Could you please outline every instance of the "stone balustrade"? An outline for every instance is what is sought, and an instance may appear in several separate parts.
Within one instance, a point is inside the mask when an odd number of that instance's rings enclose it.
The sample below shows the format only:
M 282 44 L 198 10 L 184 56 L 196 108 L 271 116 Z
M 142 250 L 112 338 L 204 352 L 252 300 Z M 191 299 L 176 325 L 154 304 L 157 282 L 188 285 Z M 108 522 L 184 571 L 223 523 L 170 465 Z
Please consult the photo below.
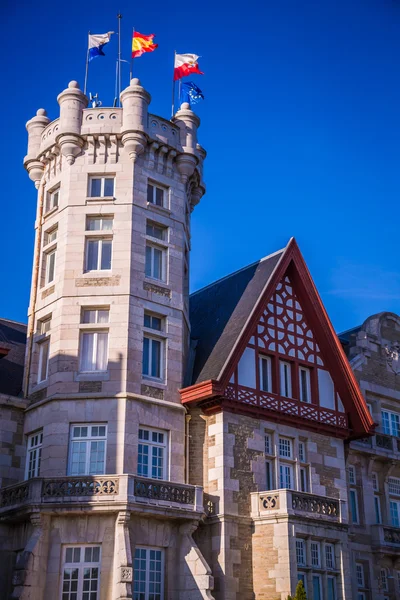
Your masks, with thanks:
M 106 475 L 100 476 L 40 478 L 34 478 L 16 485 L 6 487 L 0 490 L 0 515 L 11 511 L 15 511 L 30 505 L 35 507 L 41 505 L 67 508 L 77 506 L 85 508 L 86 504 L 91 509 L 104 503 L 115 503 L 116 509 L 120 510 L 122 505 L 129 505 L 129 511 L 141 510 L 140 505 L 146 505 L 146 511 L 160 508 L 164 511 L 168 508 L 203 513 L 203 491 L 201 487 L 143 478 L 130 475 Z
M 280 514 L 285 515 L 295 515 L 318 519 L 326 519 L 330 521 L 343 522 L 341 511 L 340 502 L 338 499 L 307 493 L 283 489 L 278 490 L 251 493 L 251 516 L 254 518 L 264 518 L 275 517 Z
M 358 439 L 351 442 L 352 449 L 363 450 L 366 452 L 374 454 L 383 451 L 386 457 L 388 452 L 398 456 L 400 452 L 400 438 L 383 433 L 376 433 L 374 436 Z
M 400 547 L 400 528 L 384 525 L 374 525 L 371 527 L 372 537 L 372 542 L 374 546 L 393 546 Z

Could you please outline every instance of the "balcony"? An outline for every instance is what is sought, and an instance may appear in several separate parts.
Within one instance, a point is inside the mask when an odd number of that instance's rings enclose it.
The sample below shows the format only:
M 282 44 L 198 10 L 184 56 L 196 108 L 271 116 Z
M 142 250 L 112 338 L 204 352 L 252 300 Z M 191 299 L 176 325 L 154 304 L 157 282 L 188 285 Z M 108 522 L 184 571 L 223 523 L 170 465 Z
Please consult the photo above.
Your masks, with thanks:
M 183 512 L 188 513 L 204 513 L 202 487 L 137 477 L 132 475 L 106 475 L 102 476 L 41 478 L 35 478 L 0 490 L 0 515 L 6 514 L 30 507 L 42 507 L 48 510 L 63 508 L 82 511 L 86 508 L 92 510 L 128 510 L 141 513 L 161 512 L 166 516 L 176 516 Z
M 251 516 L 256 519 L 265 518 L 275 518 L 281 515 L 290 515 L 339 523 L 343 523 L 340 506 L 340 500 L 332 498 L 307 493 L 284 489 L 274 491 L 256 492 L 251 494 Z
M 376 453 L 388 455 L 388 453 L 395 454 L 400 457 L 400 438 L 382 433 L 377 433 L 373 436 L 356 440 L 351 443 L 352 448 L 360 450 L 362 449 L 369 453 Z

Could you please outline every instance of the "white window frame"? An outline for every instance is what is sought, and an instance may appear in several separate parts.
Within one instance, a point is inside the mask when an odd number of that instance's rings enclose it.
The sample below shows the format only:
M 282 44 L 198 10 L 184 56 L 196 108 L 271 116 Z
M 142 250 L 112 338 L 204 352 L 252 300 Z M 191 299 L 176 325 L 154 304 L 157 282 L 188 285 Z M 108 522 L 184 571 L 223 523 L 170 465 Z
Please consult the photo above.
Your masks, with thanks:
M 285 459 L 292 459 L 293 457 L 293 441 L 291 438 L 283 437 L 285 436 L 280 436 L 278 441 L 279 457 Z
M 103 475 L 106 473 L 107 451 L 107 447 L 108 427 L 106 423 L 75 423 L 70 425 L 69 453 L 68 454 L 68 466 L 67 470 L 68 476 L 77 476 L 75 477 L 90 475 Z M 81 443 L 85 444 L 85 468 L 84 473 L 72 473 L 72 463 L 74 443 Z M 104 460 L 103 469 L 98 472 L 91 472 L 90 467 L 92 452 L 92 444 L 98 442 L 104 442 Z M 87 427 L 88 431 L 86 436 L 74 436 L 74 429 L 78 427 Z M 92 428 L 99 428 L 104 426 L 105 430 L 105 435 L 95 435 Z
M 60 192 L 60 185 L 59 185 L 54 188 L 50 190 L 47 192 L 46 203 L 46 214 L 54 209 L 58 208 L 59 204 Z M 57 199 L 56 204 L 54 201 L 56 197 Z
M 284 397 L 292 398 L 292 366 L 290 362 L 279 360 L 280 384 L 280 395 Z
M 163 208 L 167 208 L 168 190 L 168 189 L 159 184 L 152 181 L 148 181 L 147 194 L 147 204 L 150 205 L 159 207 Z M 162 203 L 161 205 L 156 203 L 156 191 L 157 189 L 161 190 L 163 193 L 162 199 Z M 153 199 L 150 203 L 148 199 L 149 197 L 149 187 L 150 185 L 153 189 L 152 195 Z
M 306 443 L 303 441 L 299 441 L 298 444 L 298 452 L 299 462 L 302 463 L 307 463 L 306 457 L 307 459 L 306 447 Z
M 356 525 L 360 524 L 359 512 L 358 499 L 358 495 L 356 490 L 354 489 L 350 489 L 349 491 L 349 495 L 350 497 L 354 497 L 355 502 L 354 504 L 356 512 L 356 514 L 352 515 L 351 507 L 352 505 L 350 500 L 350 512 L 351 520 L 352 524 Z
M 63 592 L 64 574 L 66 569 L 76 569 L 78 572 L 78 588 L 75 597 L 79 600 L 83 599 L 83 587 L 84 579 L 83 574 L 85 569 L 90 568 L 97 568 L 98 570 L 96 600 L 100 600 L 101 580 L 101 560 L 102 550 L 100 544 L 88 544 L 84 545 L 74 544 L 75 545 L 70 544 L 63 546 L 63 558 L 60 581 L 60 599 L 63 600 L 66 594 L 68 593 L 70 599 L 70 593 L 66 592 Z M 85 548 L 99 548 L 99 558 L 98 562 L 85 562 Z M 80 548 L 80 558 L 83 559 L 78 562 L 66 562 L 67 551 L 70 547 L 74 549 Z M 88 592 L 88 598 L 90 598 L 90 592 Z
M 388 570 L 385 568 L 381 568 L 380 571 L 380 580 L 383 591 L 387 592 L 389 591 L 388 578 Z
M 311 567 L 317 568 L 321 568 L 321 543 L 316 541 L 311 541 L 310 546 Z M 315 555 L 317 558 L 317 563 L 315 560 Z
M 28 435 L 27 442 L 27 450 L 25 470 L 25 480 L 40 476 L 41 458 L 42 449 L 43 445 L 43 430 L 39 430 L 35 432 Z
M 46 335 L 46 338 L 38 342 L 38 361 L 37 384 L 42 383 L 48 379 L 49 369 L 50 345 L 50 337 Z M 44 359 L 46 363 L 44 373 L 43 370 L 43 363 Z M 45 360 L 44 357 L 47 350 L 47 357 Z
M 311 490 L 308 489 L 310 488 L 309 481 L 309 468 L 306 466 L 300 466 L 299 469 L 299 491 L 307 493 Z
M 146 241 L 145 258 L 145 277 L 156 281 L 160 281 L 165 283 L 167 280 L 167 273 L 168 251 L 166 247 L 156 243 L 148 240 Z M 155 266 L 154 253 L 155 249 L 161 253 L 161 277 L 155 276 Z M 147 248 L 151 248 L 150 270 L 150 274 L 147 273 Z
M 94 175 L 89 176 L 89 181 L 88 198 L 115 198 L 115 175 L 98 175 L 92 174 Z M 105 180 L 110 180 L 111 178 L 113 181 L 113 196 L 105 196 L 104 193 L 105 184 Z M 101 180 L 100 188 L 101 188 L 100 192 L 100 196 L 96 196 L 92 195 L 92 180 Z
M 307 562 L 306 558 L 307 554 L 306 553 L 306 542 L 305 540 L 300 538 L 296 538 L 295 542 L 296 550 L 296 562 L 297 566 L 304 567 L 306 566 Z
M 54 282 L 55 278 L 56 266 L 56 261 L 57 247 L 55 247 L 50 250 L 44 252 L 45 260 L 45 285 L 48 285 Z M 50 267 L 51 257 L 53 257 L 54 255 L 54 258 L 52 278 L 50 280 L 50 274 L 51 270 Z
M 146 221 L 146 236 L 153 240 L 157 240 L 163 242 L 167 241 L 168 233 L 168 227 L 160 223 L 155 222 L 150 220 Z M 161 233 L 161 237 L 155 236 L 150 232 L 149 233 L 149 228 L 158 229 L 159 229 Z
M 293 475 L 293 465 L 283 462 L 279 462 L 279 489 L 293 489 L 294 480 Z
M 360 588 L 365 588 L 365 578 L 364 567 L 363 563 L 356 563 L 356 577 L 357 587 Z
M 334 544 L 329 543 L 325 543 L 325 566 L 327 570 L 335 570 L 336 566 L 335 555 L 335 548 Z
M 113 239 L 112 235 L 104 236 L 100 237 L 98 234 L 94 236 L 87 236 L 85 246 L 85 272 L 87 273 L 100 271 L 103 272 L 109 272 L 112 270 L 113 250 Z M 97 242 L 99 246 L 97 253 L 97 263 L 95 268 L 89 268 L 89 244 Z M 109 268 L 102 268 L 103 246 L 104 242 L 111 243 L 111 251 L 110 264 Z
M 299 366 L 299 387 L 300 401 L 307 403 L 311 403 L 312 398 L 311 397 L 311 376 L 310 369 L 302 366 Z M 305 373 L 306 381 L 306 397 L 304 397 L 302 382 L 302 373 Z
M 150 334 L 146 331 L 143 336 L 142 368 L 142 378 L 147 380 L 151 380 L 161 382 L 165 381 L 165 368 L 166 346 L 166 340 L 165 338 Z M 153 361 L 152 348 L 153 343 L 160 343 L 160 360 L 159 369 L 160 377 L 151 375 L 153 365 Z M 148 366 L 149 374 L 145 374 L 144 370 L 145 344 L 145 339 L 149 340 L 149 349 Z
M 400 437 L 400 414 L 390 410 L 382 409 L 381 411 L 381 415 L 382 429 L 384 434 L 393 436 Z
M 135 589 L 135 573 L 137 572 L 135 566 L 136 560 L 144 560 L 141 558 L 136 559 L 136 551 L 146 551 L 145 558 L 146 563 L 146 567 L 145 574 L 146 572 L 145 591 L 145 600 L 149 600 L 150 596 L 149 587 L 150 582 L 149 580 L 151 551 L 160 552 L 161 561 L 160 562 L 160 571 L 161 575 L 159 600 L 164 600 L 165 570 L 165 552 L 163 548 L 154 547 L 146 546 L 137 546 L 135 549 L 135 554 L 133 558 L 134 571 L 133 584 L 132 586 L 133 590 L 132 598 L 134 598 L 138 595 Z
M 273 440 L 272 435 L 271 433 L 266 433 L 264 439 L 264 443 L 265 453 L 267 456 L 271 456 L 275 453 L 273 451 L 272 438 Z
M 375 519 L 376 524 L 382 524 L 381 504 L 380 503 L 380 496 L 376 494 L 374 494 L 373 501 L 374 503 Z
M 259 358 L 259 371 L 260 387 L 260 391 L 272 393 L 272 360 L 270 356 L 260 355 Z M 264 387 L 264 375 L 266 371 L 266 378 L 267 388 Z
M 379 492 L 379 481 L 377 472 L 373 472 L 371 473 L 372 485 L 374 492 Z
M 388 477 L 388 486 L 389 494 L 393 496 L 400 497 L 400 478 L 396 477 Z
M 80 339 L 79 362 L 80 373 L 106 373 L 108 370 L 109 348 L 109 328 L 100 328 L 98 329 L 82 329 L 80 333 Z M 84 356 L 83 352 L 84 342 L 84 338 L 89 335 L 93 336 L 93 344 L 92 363 L 95 368 L 91 369 L 84 369 Z M 99 338 L 99 334 L 107 334 L 107 341 L 105 357 L 105 368 L 97 368 L 98 358 Z
M 348 478 L 349 484 L 354 485 L 356 484 L 356 471 L 354 465 L 348 465 Z
M 44 232 L 43 237 L 43 248 L 47 248 L 46 247 L 56 243 L 58 235 L 58 225 L 57 225 L 50 228 Z
M 389 498 L 390 521 L 392 527 L 400 527 L 400 501 Z
M 156 479 L 162 481 L 169 481 L 169 432 L 165 430 L 157 429 L 143 425 L 139 425 L 138 438 L 138 451 L 137 474 L 139 477 L 143 477 L 151 479 Z M 152 468 L 153 448 L 162 448 L 163 452 L 162 477 L 153 477 Z M 148 474 L 139 473 L 139 460 L 140 454 L 139 445 L 148 446 L 149 449 L 147 455 L 148 459 Z M 163 434 L 164 438 L 162 443 L 153 440 L 153 434 Z M 144 432 L 145 431 L 149 433 L 149 439 L 147 440 L 140 436 L 140 431 Z

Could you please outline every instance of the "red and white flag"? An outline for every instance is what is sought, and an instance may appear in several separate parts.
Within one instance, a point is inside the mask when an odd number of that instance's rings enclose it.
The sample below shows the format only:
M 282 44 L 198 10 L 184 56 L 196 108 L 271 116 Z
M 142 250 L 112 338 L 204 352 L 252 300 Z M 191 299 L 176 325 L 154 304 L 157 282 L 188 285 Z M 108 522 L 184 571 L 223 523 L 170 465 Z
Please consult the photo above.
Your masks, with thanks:
M 201 74 L 205 74 L 199 70 L 198 60 L 199 56 L 192 54 L 175 54 L 174 75 L 174 81 L 178 80 L 186 76 L 192 75 L 194 73 Z

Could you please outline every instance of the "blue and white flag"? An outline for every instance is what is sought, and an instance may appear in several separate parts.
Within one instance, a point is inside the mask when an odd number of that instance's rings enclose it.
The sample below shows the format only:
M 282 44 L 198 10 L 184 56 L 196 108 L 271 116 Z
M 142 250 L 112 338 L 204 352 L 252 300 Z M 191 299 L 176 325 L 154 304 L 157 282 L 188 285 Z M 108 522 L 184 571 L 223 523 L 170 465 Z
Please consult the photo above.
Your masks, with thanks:
M 89 42 L 88 46 L 89 52 L 89 61 L 98 56 L 105 56 L 103 50 L 103 46 L 110 41 L 111 35 L 115 32 L 107 32 L 109 33 L 101 34 L 89 35 Z
M 190 105 L 195 104 L 199 102 L 204 99 L 204 94 L 196 84 L 192 82 L 183 82 L 182 84 L 180 96 L 180 102 L 181 104 L 185 102 L 189 103 Z

